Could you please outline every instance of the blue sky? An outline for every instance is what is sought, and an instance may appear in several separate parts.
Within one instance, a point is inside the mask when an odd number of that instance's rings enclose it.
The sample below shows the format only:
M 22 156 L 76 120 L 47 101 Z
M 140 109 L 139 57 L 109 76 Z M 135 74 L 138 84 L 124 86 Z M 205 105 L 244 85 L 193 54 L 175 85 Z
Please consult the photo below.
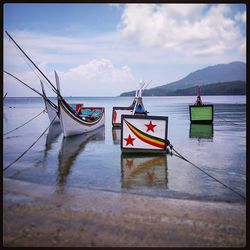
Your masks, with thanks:
M 246 6 L 242 4 L 89 4 L 21 4 L 4 4 L 4 27 L 43 71 L 54 82 L 54 69 L 59 73 L 62 94 L 66 96 L 116 96 L 122 92 L 131 90 L 136 88 L 141 78 L 147 82 L 152 81 L 149 87 L 153 87 L 179 80 L 191 72 L 212 65 L 234 61 L 246 61 Z M 25 62 L 19 53 L 4 35 L 4 69 L 14 74 L 35 88 L 40 89 L 39 79 Z M 4 76 L 4 92 L 8 92 L 8 96 L 35 96 L 36 94 L 17 83 L 8 76 Z M 52 95 L 52 92 L 48 89 L 48 93 Z

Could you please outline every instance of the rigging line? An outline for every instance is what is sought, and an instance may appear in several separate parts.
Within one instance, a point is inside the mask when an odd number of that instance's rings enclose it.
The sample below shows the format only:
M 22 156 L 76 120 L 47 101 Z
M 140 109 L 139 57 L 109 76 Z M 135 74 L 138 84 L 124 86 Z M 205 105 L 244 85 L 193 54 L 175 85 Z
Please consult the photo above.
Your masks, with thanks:
M 142 89 L 145 90 L 147 88 L 152 81 L 152 80 Z
M 42 74 L 37 70 L 32 67 L 30 61 L 21 53 L 19 49 L 18 48 L 18 52 L 24 61 L 35 74 L 40 80 L 40 81 L 43 81 L 44 82 L 48 88 L 54 92 L 55 92 L 48 83 L 49 82 L 45 81 L 42 80 L 44 80 L 44 78 Z M 15 45 L 14 43 L 15 47 L 19 48 Z
M 174 149 L 172 145 L 171 144 L 169 145 L 172 150 L 180 156 L 180 158 L 181 158 L 189 163 L 193 166 L 195 167 L 207 175 L 211 178 L 218 182 L 222 185 L 236 194 L 245 200 L 246 200 L 246 197 L 233 189 L 222 182 L 216 178 L 209 174 L 205 171 L 193 163 L 191 162 L 187 159 Z
M 24 56 L 18 48 L 16 44 L 14 44 L 14 47 L 16 47 L 19 54 L 24 61 L 28 66 L 35 74 L 40 80 L 40 81 L 44 80 L 44 77 L 40 77 L 42 76 L 40 72 L 34 69 L 31 65 L 30 61 Z M 46 80 L 45 83 L 49 89 L 50 89 L 53 91 L 55 90 L 51 89 L 51 87 L 47 82 Z M 40 73 L 40 76 L 39 74 Z
M 4 136 L 22 127 L 30 122 L 36 118 L 44 112 L 46 111 L 44 110 L 42 111 L 34 117 L 28 121 L 16 128 L 10 131 L 5 133 L 4 135 L 3 133 Z
M 4 70 L 4 74 L 5 73 L 11 76 L 23 84 L 27 87 L 34 91 L 35 92 L 39 95 L 43 97 L 45 97 L 45 96 L 35 89 L 31 87 L 27 84 L 12 74 Z
M 5 99 L 8 93 L 9 92 L 6 92 L 3 98 L 3 101 Z
M 40 73 L 36 71 L 31 67 L 30 62 L 24 55 L 22 52 L 21 54 L 21 52 L 16 44 L 14 42 L 14 47 L 18 49 L 17 50 L 19 54 L 24 61 L 29 67 L 36 75 L 40 80 L 42 80 L 40 75 L 37 73 Z
M 3 169 L 4 172 L 6 170 L 10 167 L 22 157 L 33 147 L 36 143 L 46 132 L 50 127 L 55 119 L 56 117 L 56 115 L 49 125 L 44 131 L 37 139 L 34 143 L 31 144 L 29 148 L 28 148 L 17 158 L 11 163 L 4 168 Z
M 42 75 L 50 84 L 53 88 L 55 92 L 56 93 L 57 93 L 57 89 L 56 88 L 46 76 L 37 66 L 30 58 L 22 49 L 11 36 L 6 30 L 5 32 L 8 36 L 16 45 L 29 60 Z

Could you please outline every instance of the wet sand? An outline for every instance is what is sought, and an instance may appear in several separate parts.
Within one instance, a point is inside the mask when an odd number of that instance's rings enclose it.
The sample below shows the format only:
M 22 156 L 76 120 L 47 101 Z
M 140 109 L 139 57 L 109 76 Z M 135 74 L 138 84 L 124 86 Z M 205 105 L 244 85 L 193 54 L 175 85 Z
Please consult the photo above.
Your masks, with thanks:
M 166 247 L 244 247 L 246 243 L 246 204 L 219 202 L 211 202 L 153 197 L 86 189 L 70 188 L 63 190 L 48 186 L 4 178 L 3 183 L 3 246 L 47 246 L 69 246 L 73 247 L 94 246 L 108 246 L 112 247 L 123 246 Z

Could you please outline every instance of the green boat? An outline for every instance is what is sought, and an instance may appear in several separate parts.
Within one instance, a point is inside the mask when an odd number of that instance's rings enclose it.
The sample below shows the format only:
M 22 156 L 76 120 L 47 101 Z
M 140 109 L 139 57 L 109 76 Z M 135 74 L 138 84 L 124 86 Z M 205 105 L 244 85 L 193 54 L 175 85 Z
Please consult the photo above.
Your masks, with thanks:
M 200 85 L 198 88 L 198 92 L 196 102 L 194 105 L 189 105 L 189 109 L 190 119 L 191 123 L 204 123 L 209 124 L 213 123 L 213 113 L 214 113 L 213 109 L 213 105 L 204 105 L 202 102 L 200 94 Z
M 203 105 L 199 106 L 195 105 L 190 105 L 189 107 L 190 119 L 191 123 L 209 123 L 207 124 L 213 123 L 213 105 Z

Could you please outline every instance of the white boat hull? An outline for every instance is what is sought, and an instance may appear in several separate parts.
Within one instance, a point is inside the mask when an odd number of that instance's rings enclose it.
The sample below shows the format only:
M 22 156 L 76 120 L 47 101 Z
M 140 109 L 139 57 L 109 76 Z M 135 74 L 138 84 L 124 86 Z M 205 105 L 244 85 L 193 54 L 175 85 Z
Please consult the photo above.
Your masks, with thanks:
M 84 118 L 81 119 L 80 117 L 76 116 L 69 111 L 67 106 L 61 101 L 59 99 L 58 103 L 59 109 L 59 116 L 61 127 L 63 131 L 64 137 L 72 136 L 74 135 L 86 133 L 94 130 L 104 125 L 105 120 L 104 107 L 101 114 L 96 121 L 92 122 L 84 121 Z
M 57 109 L 56 109 L 46 100 L 45 99 L 45 104 L 47 112 L 50 122 L 54 121 L 52 122 L 54 123 L 59 123 L 60 121 L 57 113 Z

